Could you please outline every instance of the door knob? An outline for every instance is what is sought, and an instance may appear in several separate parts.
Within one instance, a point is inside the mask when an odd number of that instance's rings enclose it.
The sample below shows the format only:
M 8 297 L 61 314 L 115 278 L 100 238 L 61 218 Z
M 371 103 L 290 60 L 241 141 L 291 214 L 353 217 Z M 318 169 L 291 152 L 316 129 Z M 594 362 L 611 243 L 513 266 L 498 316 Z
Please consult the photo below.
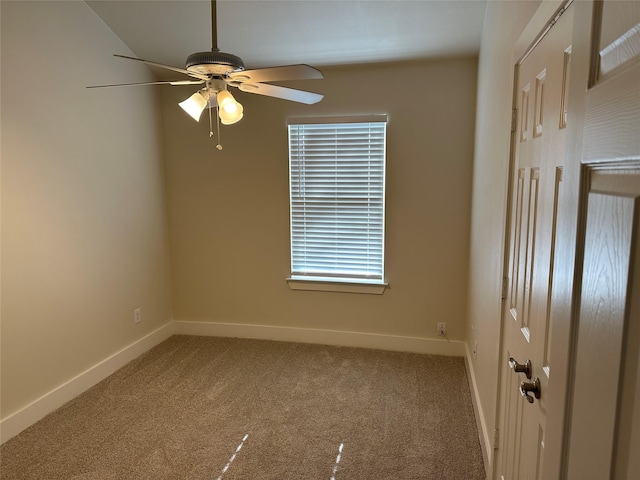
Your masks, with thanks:
M 520 392 L 522 396 L 526 398 L 529 403 L 534 403 L 534 398 L 529 394 L 532 393 L 536 399 L 539 399 L 541 394 L 540 383 L 539 377 L 535 377 L 534 382 L 521 382 L 520 387 Z
M 527 379 L 531 379 L 532 374 L 531 373 L 532 368 L 530 359 L 527 359 L 524 364 L 519 364 L 513 357 L 509 357 L 509 363 L 510 367 L 516 372 L 521 373 L 525 373 Z

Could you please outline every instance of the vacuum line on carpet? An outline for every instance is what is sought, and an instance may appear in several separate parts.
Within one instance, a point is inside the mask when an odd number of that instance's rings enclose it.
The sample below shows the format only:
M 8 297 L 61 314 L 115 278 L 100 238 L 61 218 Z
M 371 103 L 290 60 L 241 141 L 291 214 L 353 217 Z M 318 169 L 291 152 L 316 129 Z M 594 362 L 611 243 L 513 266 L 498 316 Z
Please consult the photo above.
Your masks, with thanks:
M 332 475 L 329 480 L 335 480 L 335 475 L 337 471 L 338 467 L 339 464 L 341 460 L 342 452 L 344 445 L 342 442 L 339 446 L 338 451 L 338 455 L 337 455 L 335 463 L 332 470 Z
M 224 475 L 231 465 L 242 448 L 244 443 L 247 439 L 249 435 L 245 433 L 245 435 L 240 443 L 237 447 L 235 451 L 232 455 L 227 463 L 223 468 L 221 473 L 217 479 L 217 480 L 221 480 L 223 475 Z

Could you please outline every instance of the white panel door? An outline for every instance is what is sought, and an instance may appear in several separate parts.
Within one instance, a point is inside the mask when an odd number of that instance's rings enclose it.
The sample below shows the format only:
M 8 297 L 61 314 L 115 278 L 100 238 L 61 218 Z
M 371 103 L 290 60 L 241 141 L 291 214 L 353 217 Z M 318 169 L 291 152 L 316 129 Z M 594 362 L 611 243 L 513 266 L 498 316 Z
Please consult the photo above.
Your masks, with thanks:
M 574 379 L 571 405 L 566 472 L 566 478 L 584 480 L 605 478 L 631 480 L 640 480 L 640 1 L 607 1 L 595 3 L 592 35 L 591 78 L 585 98 L 585 113 L 582 160 L 585 182 L 581 201 L 585 215 L 580 228 L 583 245 L 581 293 L 575 335 Z
M 562 187 L 562 171 L 565 150 L 566 102 L 570 64 L 573 7 L 569 7 L 527 56 L 516 66 L 515 95 L 516 99 L 513 166 L 509 253 L 509 279 L 505 300 L 501 397 L 500 441 L 496 471 L 498 479 L 509 480 L 541 479 L 544 456 L 546 411 L 546 392 L 552 368 L 549 352 L 551 297 L 559 194 Z

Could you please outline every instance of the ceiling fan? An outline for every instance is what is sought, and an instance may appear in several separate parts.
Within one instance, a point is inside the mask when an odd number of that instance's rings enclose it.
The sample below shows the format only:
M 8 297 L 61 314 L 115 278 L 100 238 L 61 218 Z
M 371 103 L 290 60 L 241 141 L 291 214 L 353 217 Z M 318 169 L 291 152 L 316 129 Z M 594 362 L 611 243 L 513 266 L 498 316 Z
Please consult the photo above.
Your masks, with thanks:
M 179 104 L 188 114 L 198 121 L 205 108 L 209 108 L 210 137 L 213 136 L 212 109 L 217 109 L 216 121 L 219 139 L 219 121 L 225 125 L 231 125 L 239 121 L 243 116 L 243 107 L 235 99 L 227 87 L 234 87 L 244 92 L 268 96 L 306 104 L 315 104 L 324 98 L 321 94 L 274 85 L 264 82 L 319 79 L 324 75 L 317 69 L 305 64 L 301 64 L 246 70 L 242 59 L 230 53 L 221 52 L 217 46 L 217 9 L 216 0 L 211 0 L 212 49 L 208 52 L 199 52 L 188 55 L 184 69 L 134 57 L 116 54 L 115 57 L 142 62 L 148 65 L 168 70 L 188 76 L 190 80 L 144 82 L 88 86 L 94 88 L 124 86 L 161 85 L 165 84 L 174 86 L 191 85 L 204 85 L 201 89 Z M 217 149 L 223 149 L 218 140 Z

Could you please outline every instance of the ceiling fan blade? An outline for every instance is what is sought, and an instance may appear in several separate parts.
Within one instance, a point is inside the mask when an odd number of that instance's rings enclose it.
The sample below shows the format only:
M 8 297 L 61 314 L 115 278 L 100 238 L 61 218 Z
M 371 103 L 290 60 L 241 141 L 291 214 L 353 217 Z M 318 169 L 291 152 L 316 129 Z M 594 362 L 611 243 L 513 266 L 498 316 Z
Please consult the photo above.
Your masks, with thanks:
M 181 81 L 166 81 L 146 82 L 128 83 L 114 84 L 98 85 L 88 86 L 85 88 L 101 88 L 108 87 L 131 86 L 136 86 L 159 85 L 164 85 L 166 84 L 174 86 L 189 85 L 198 85 L 206 82 L 203 80 L 185 80 Z
M 318 102 L 323 99 L 323 95 L 315 93 L 299 90 L 274 85 L 259 83 L 241 83 L 238 87 L 241 91 L 284 99 L 305 104 L 313 104 Z
M 254 83 L 259 82 L 317 79 L 323 78 L 323 74 L 317 69 L 305 64 L 294 65 L 266 68 L 249 70 L 231 73 L 227 76 L 233 81 L 241 83 L 246 82 Z
M 208 80 L 209 76 L 171 66 L 166 65 L 134 57 L 131 57 L 118 54 L 113 55 L 117 57 L 126 59 L 139 61 L 147 64 L 153 66 L 169 70 L 203 80 Z

